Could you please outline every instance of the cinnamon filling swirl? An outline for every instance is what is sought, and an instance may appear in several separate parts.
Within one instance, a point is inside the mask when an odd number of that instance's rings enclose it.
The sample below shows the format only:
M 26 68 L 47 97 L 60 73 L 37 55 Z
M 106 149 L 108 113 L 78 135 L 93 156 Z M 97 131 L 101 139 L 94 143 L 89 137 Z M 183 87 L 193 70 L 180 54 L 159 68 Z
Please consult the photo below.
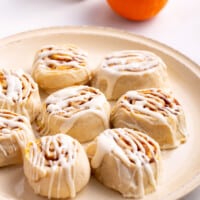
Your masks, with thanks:
M 147 136 L 139 132 L 133 131 L 130 129 L 125 129 L 127 128 L 122 129 L 118 128 L 119 129 L 112 129 L 105 131 L 101 135 L 97 137 L 97 148 L 103 148 L 96 151 L 98 152 L 102 152 L 101 151 L 106 148 L 107 148 L 111 149 L 103 153 L 111 153 L 115 155 L 115 157 L 119 158 L 125 165 L 129 167 L 132 165 L 138 165 L 142 166 L 146 164 L 147 163 L 151 163 L 156 162 L 157 159 L 159 159 L 159 154 L 158 156 L 159 149 L 158 145 L 150 138 Z M 105 155 L 102 155 L 98 158 L 98 154 L 97 157 L 92 161 L 95 168 L 98 167 L 102 160 Z M 103 145 L 109 145 L 109 148 L 108 146 L 104 148 Z M 94 162 L 98 160 L 99 158 L 100 160 L 96 163 Z M 103 140 L 105 140 L 105 144 L 103 144 Z
M 36 154 L 41 153 L 41 156 L 38 157 L 39 160 L 35 161 L 35 164 L 38 165 L 46 167 L 51 167 L 55 166 L 60 167 L 66 167 L 66 166 L 71 164 L 75 160 L 78 149 L 77 149 L 75 140 L 70 139 L 69 137 L 67 141 L 61 134 L 59 134 L 55 136 L 42 138 L 34 143 L 32 141 L 28 146 L 27 153 L 31 155 L 32 155 L 32 160 L 31 162 L 33 162 L 37 156 Z
M 115 129 L 107 129 L 96 138 L 94 142 L 89 145 L 87 151 L 91 160 L 91 166 L 97 179 L 105 185 L 118 191 L 125 197 L 132 197 L 139 198 L 143 197 L 146 192 L 150 189 L 150 191 L 155 190 L 159 173 L 160 163 L 159 164 L 160 156 L 160 149 L 158 144 L 152 139 L 146 135 L 140 132 L 125 128 L 117 128 Z M 112 166 L 112 169 L 109 167 Z
M 96 89 L 85 86 L 86 87 L 80 87 L 77 91 L 74 87 L 74 90 L 76 90 L 73 94 L 69 95 L 67 94 L 60 97 L 53 96 L 47 99 L 46 102 L 46 109 L 48 113 L 56 113 L 64 117 L 68 118 L 72 116 L 74 114 L 80 112 L 84 110 L 90 109 L 90 102 L 96 98 L 97 99 L 99 94 L 100 95 L 101 95 Z
M 142 156 L 143 162 L 142 160 L 142 165 L 144 165 L 146 161 L 147 162 L 151 163 L 155 161 L 156 158 L 158 159 L 158 154 L 157 156 L 158 151 L 158 147 L 151 141 L 148 141 L 147 137 L 146 137 L 142 134 L 139 133 L 141 132 L 134 133 L 131 131 L 127 129 L 125 130 L 123 134 L 122 131 L 124 129 L 115 129 L 116 136 L 114 136 L 114 139 L 118 146 L 123 149 L 128 158 L 131 163 L 136 164 L 136 162 L 131 156 L 131 154 L 133 154 L 137 152 L 141 152 L 143 154 Z
M 60 132 L 68 134 L 79 140 L 81 142 L 83 142 L 91 140 L 103 130 L 109 127 L 110 106 L 105 97 L 99 90 L 91 87 L 81 85 L 83 86 L 76 86 L 68 87 L 64 89 L 58 91 L 52 94 L 45 100 L 43 104 L 41 113 L 37 119 L 37 124 L 40 135 L 51 135 L 56 132 Z
M 0 108 L 3 109 L 7 109 L 14 112 L 24 115 L 29 118 L 32 122 L 38 114 L 40 109 L 41 104 L 40 99 L 38 87 L 36 83 L 33 80 L 30 75 L 27 74 L 22 70 L 13 71 L 13 70 L 0 69 Z
M 14 134 L 18 132 L 16 131 L 28 131 L 29 125 L 30 127 L 28 120 L 24 117 L 17 114 L 9 111 L 7 110 L 2 110 L 1 108 L 0 113 L 0 136 L 3 136 L 7 134 Z M 27 128 L 26 126 L 27 124 Z
M 129 110 L 132 108 L 136 111 L 139 107 L 144 109 L 144 112 L 146 109 L 150 111 L 159 113 L 165 117 L 172 114 L 173 115 L 178 115 L 180 111 L 180 105 L 178 101 L 170 95 L 159 89 L 148 89 L 146 90 L 140 90 L 136 92 L 132 91 L 133 92 L 128 92 L 127 95 L 124 96 L 124 100 L 122 100 L 121 104 L 126 105 L 128 106 L 124 106 Z M 127 104 L 123 101 L 125 101 L 129 104 Z
M 133 91 L 135 90 L 129 91 L 122 96 L 114 106 L 112 111 L 111 118 L 111 122 L 114 127 L 124 127 L 131 128 L 135 130 L 139 130 L 154 138 L 160 145 L 162 149 L 168 149 L 177 147 L 180 144 L 185 142 L 187 138 L 187 133 L 186 128 L 185 117 L 183 109 L 177 99 L 173 95 L 171 91 L 155 88 L 147 89 Z
M 25 153 L 24 168 L 26 177 L 28 178 L 30 184 L 33 188 L 36 193 L 45 196 L 49 198 L 64 198 L 75 197 L 76 193 L 86 185 L 89 179 L 90 173 L 89 164 L 83 148 L 78 142 L 69 136 L 60 133 L 53 136 L 46 136 L 39 139 L 31 142 L 26 146 Z M 85 161 L 83 169 L 78 163 L 79 159 Z
M 35 60 L 35 64 L 37 63 L 41 65 L 42 67 L 46 67 L 50 69 L 51 70 L 76 70 L 80 68 L 88 66 L 87 65 L 87 54 L 81 50 L 75 47 L 71 46 L 69 46 L 65 48 L 60 48 L 53 46 L 49 47 L 46 47 L 40 50 L 37 55 L 37 59 Z

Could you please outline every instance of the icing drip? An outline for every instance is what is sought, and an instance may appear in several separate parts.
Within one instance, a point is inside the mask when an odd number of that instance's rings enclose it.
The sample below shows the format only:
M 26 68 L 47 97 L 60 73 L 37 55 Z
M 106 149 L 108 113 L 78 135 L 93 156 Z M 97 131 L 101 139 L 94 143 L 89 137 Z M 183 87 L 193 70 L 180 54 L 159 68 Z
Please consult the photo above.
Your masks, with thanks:
M 63 185 L 63 177 L 65 177 L 65 181 L 67 185 L 69 191 L 70 197 L 75 197 L 76 193 L 74 179 L 74 167 L 76 158 L 77 148 L 77 142 L 70 137 L 63 134 L 59 134 L 52 136 L 46 136 L 41 138 L 39 142 L 32 142 L 29 148 L 29 153 L 28 157 L 33 167 L 29 173 L 33 177 L 30 179 L 36 181 L 40 178 L 41 174 L 40 173 L 40 169 L 38 172 L 37 168 L 41 169 L 44 173 L 48 171 L 50 175 L 50 179 L 48 188 L 48 198 L 51 198 L 52 188 L 56 186 L 56 192 L 57 198 L 61 198 L 60 197 L 61 186 Z M 40 182 L 38 187 L 41 188 Z
M 0 153 L 1 151 L 6 158 L 8 155 L 7 151 L 6 151 L 2 145 L 0 145 Z
M 22 98 L 20 97 L 23 96 L 19 94 L 22 94 L 22 85 L 20 81 L 17 77 L 10 75 L 12 76 L 7 76 L 7 95 L 8 99 L 12 101 L 13 98 L 13 101 L 16 101 Z
M 93 113 L 96 115 L 100 116 L 103 120 L 104 126 L 107 127 L 109 126 L 109 121 L 108 117 L 107 112 L 103 105 L 107 102 L 106 99 L 103 94 L 98 91 L 97 89 L 86 86 L 73 86 L 75 87 L 70 87 L 59 91 L 51 95 L 47 98 L 45 102 L 46 108 L 45 112 L 47 111 L 48 115 L 47 119 L 44 119 L 45 114 L 43 112 L 43 119 L 41 120 L 42 124 L 46 125 L 46 127 L 40 132 L 43 134 L 47 134 L 49 131 L 49 126 L 48 128 L 49 122 L 51 117 L 55 115 L 61 116 L 65 118 L 65 123 L 60 127 L 60 131 L 64 131 L 69 130 L 80 116 L 88 112 L 89 113 Z
M 55 176 L 56 166 L 52 166 L 51 168 L 52 170 L 51 174 L 52 172 L 50 180 L 49 185 L 48 198 L 50 199 L 51 198 L 51 194 L 53 186 L 53 184 Z M 59 182 L 60 182 L 60 181 L 59 180 Z
M 102 163 L 105 155 L 110 155 L 112 154 L 115 158 L 118 168 L 118 173 L 119 179 L 124 181 L 130 186 L 128 187 L 133 187 L 138 190 L 138 196 L 144 196 L 144 184 L 143 180 L 144 172 L 148 176 L 148 180 L 150 184 L 155 188 L 158 174 L 154 175 L 154 172 L 152 168 L 151 164 L 154 163 L 156 167 L 156 173 L 160 172 L 159 171 L 159 162 L 158 164 L 159 156 L 159 148 L 157 144 L 152 139 L 145 135 L 139 132 L 124 128 L 124 129 L 119 128 L 117 129 L 108 129 L 98 136 L 95 141 L 96 145 L 96 151 L 94 155 L 91 160 L 91 164 L 92 168 L 98 168 Z M 135 173 L 138 173 L 138 183 L 133 178 L 135 175 Z M 128 173 L 128 180 L 124 180 L 124 173 Z M 129 194 L 122 194 L 128 197 Z

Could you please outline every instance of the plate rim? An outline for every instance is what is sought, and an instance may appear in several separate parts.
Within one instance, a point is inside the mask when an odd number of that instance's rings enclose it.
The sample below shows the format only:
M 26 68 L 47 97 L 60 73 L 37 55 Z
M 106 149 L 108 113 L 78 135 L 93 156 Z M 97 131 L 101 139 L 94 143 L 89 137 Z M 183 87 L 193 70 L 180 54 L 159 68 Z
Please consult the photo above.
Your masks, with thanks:
M 144 44 L 147 46 L 155 45 L 153 47 L 158 50 L 168 55 L 173 54 L 172 57 L 182 63 L 187 63 L 187 65 L 183 65 L 192 72 L 194 76 L 196 76 L 200 83 L 200 67 L 197 63 L 187 56 L 179 51 L 161 42 L 151 38 L 120 29 L 113 28 L 109 27 L 97 26 L 79 25 L 81 26 L 53 26 L 42 28 L 34 29 L 26 31 L 21 32 L 1 38 L 0 39 L 0 47 L 14 43 L 18 43 L 22 40 L 27 39 L 33 36 L 39 36 L 49 34 L 63 34 L 72 32 L 76 32 L 78 34 L 84 34 L 82 33 L 89 34 L 87 33 L 93 34 L 97 33 L 102 35 L 119 37 L 123 39 L 127 39 L 134 42 L 137 38 L 137 42 Z M 183 184 L 179 189 L 174 192 L 172 192 L 165 196 L 164 199 L 169 199 L 167 198 L 175 199 L 180 198 L 184 196 L 193 190 L 200 185 L 200 173 L 197 173 L 195 176 L 191 177 L 189 181 Z
M 190 69 L 200 78 L 200 65 L 189 57 L 180 51 L 164 43 L 143 35 L 137 34 L 126 30 L 109 27 L 97 26 L 83 25 L 75 26 L 71 25 L 73 26 L 51 26 L 42 28 L 38 28 L 24 31 L 13 34 L 10 35 L 2 38 L 0 38 L 0 46 L 8 45 L 9 43 L 18 42 L 22 39 L 25 39 L 31 37 L 31 35 L 39 35 L 48 33 L 49 34 L 55 34 L 71 32 L 76 31 L 81 29 L 82 33 L 93 32 L 103 33 L 108 35 L 112 35 L 119 36 L 122 38 L 127 38 L 131 39 L 136 38 L 142 43 L 149 44 L 154 43 L 158 49 L 163 49 L 167 52 L 169 51 L 175 53 L 179 57 L 191 63 L 192 65 Z

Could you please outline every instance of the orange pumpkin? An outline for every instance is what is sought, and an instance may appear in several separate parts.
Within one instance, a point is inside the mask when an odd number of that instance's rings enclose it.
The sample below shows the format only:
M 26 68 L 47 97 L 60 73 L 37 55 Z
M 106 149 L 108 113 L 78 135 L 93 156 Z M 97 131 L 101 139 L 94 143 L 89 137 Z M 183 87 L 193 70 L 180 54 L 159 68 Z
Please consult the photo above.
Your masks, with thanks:
M 168 0 L 107 0 L 107 1 L 112 9 L 118 14 L 128 19 L 137 21 L 144 20 L 154 17 L 166 4 Z

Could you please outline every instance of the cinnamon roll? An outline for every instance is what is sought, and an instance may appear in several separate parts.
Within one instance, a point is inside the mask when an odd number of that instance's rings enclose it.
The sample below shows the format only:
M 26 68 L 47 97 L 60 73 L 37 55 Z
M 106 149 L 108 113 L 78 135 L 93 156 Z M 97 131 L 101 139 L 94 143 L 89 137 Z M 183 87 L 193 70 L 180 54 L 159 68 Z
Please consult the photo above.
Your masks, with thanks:
M 73 86 L 58 91 L 52 94 L 47 98 L 43 104 L 41 114 L 37 120 L 38 128 L 40 135 L 51 135 L 60 132 L 68 134 L 77 139 L 81 142 L 85 142 L 91 140 L 95 137 L 101 132 L 105 129 L 109 127 L 110 106 L 105 97 L 99 90 L 91 87 L 85 86 Z
M 15 71 L 13 70 L 0 69 L 0 108 L 3 109 L 7 109 L 14 112 L 21 114 L 29 118 L 31 122 L 35 119 L 39 112 L 41 107 L 41 103 L 37 84 L 34 82 L 30 75 L 26 74 L 23 70 L 19 69 Z
M 127 91 L 132 90 L 147 88 L 154 87 L 159 88 L 166 87 L 167 73 L 166 68 L 167 68 L 165 64 L 160 57 L 151 52 L 139 50 L 125 50 L 121 51 L 114 52 L 109 55 L 105 57 L 101 64 L 92 81 L 92 86 L 100 89 L 105 95 L 109 100 L 116 100 Z
M 160 145 L 162 149 L 168 149 L 177 147 L 180 144 L 186 141 L 187 137 L 185 118 L 184 113 L 182 107 L 175 97 L 174 97 L 170 91 L 164 90 L 152 88 L 153 89 L 147 89 L 135 91 L 130 91 L 123 95 L 114 106 L 112 112 L 111 117 L 111 121 L 114 127 L 125 127 L 135 129 L 144 132 L 156 140 Z
M 8 110 L 2 110 L 1 108 L 0 113 L 0 167 L 15 164 L 22 163 L 22 160 L 25 146 L 27 143 L 35 138 L 33 133 L 31 127 L 30 123 L 27 118 L 21 115 L 12 112 Z
M 89 65 L 87 53 L 81 49 L 77 47 L 71 45 L 59 47 L 53 45 L 49 45 L 42 48 L 36 53 L 35 59 L 33 64 L 33 68 L 32 75 L 35 80 L 39 85 L 40 87 L 49 93 L 59 89 L 61 89 L 69 86 L 85 84 L 91 79 L 91 75 L 92 71 Z
M 90 175 L 90 168 L 88 159 L 86 154 L 83 148 L 79 142 L 69 136 L 62 134 L 57 134 L 53 136 L 45 136 L 35 141 L 30 142 L 26 147 L 25 151 L 24 166 L 24 172 L 27 179 L 34 192 L 43 196 L 47 196 L 49 198 L 62 198 L 75 197 L 77 192 L 84 188 L 89 181 Z
M 131 129 L 123 128 L 116 129 L 108 129 L 99 135 L 87 148 L 87 153 L 90 159 L 91 163 L 91 167 L 94 174 L 97 179 L 106 186 L 115 190 L 121 193 L 124 197 L 135 198 L 141 198 L 146 194 L 152 192 L 156 189 L 157 184 L 160 170 L 160 162 L 161 158 L 159 145 L 155 141 L 145 134 Z

